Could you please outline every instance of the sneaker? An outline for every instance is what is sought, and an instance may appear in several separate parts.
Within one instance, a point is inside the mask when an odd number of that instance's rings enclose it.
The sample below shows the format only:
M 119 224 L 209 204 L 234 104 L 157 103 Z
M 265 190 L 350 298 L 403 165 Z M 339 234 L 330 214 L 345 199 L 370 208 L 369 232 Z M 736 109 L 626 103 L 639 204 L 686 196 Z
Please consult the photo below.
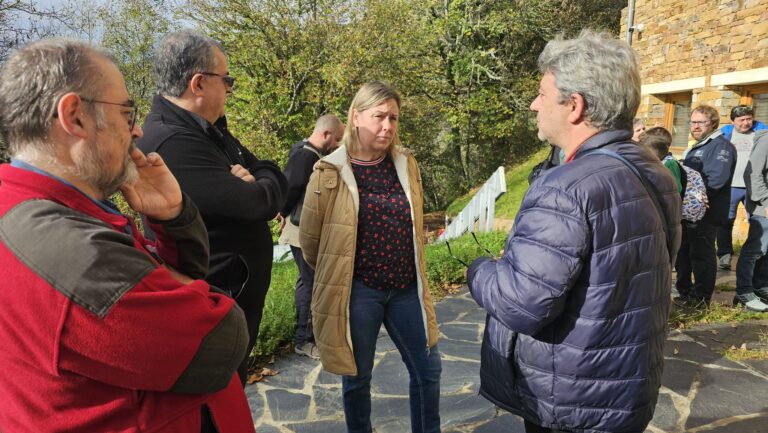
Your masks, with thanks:
M 317 347 L 314 342 L 305 342 L 299 344 L 295 346 L 295 353 L 304 356 L 306 356 L 313 359 L 318 360 L 320 359 L 319 349 Z
M 729 270 L 731 269 L 731 265 L 732 255 L 730 254 L 725 254 L 719 258 L 718 265 L 719 269 L 725 270 Z
M 745 309 L 756 312 L 768 312 L 768 305 L 759 299 L 756 295 L 752 293 L 741 295 L 737 294 L 734 298 L 733 304 L 736 306 L 740 304 L 744 306 Z

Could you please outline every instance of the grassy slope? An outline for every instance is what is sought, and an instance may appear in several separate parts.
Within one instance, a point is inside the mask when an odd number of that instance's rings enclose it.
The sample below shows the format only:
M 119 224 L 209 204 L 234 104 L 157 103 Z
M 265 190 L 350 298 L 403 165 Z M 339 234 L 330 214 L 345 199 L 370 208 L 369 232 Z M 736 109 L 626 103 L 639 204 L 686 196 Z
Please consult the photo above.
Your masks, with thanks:
M 500 197 L 496 203 L 496 217 L 508 219 L 513 219 L 518 209 L 524 195 L 528 187 L 527 179 L 533 166 L 545 159 L 549 151 L 549 147 L 545 147 L 533 155 L 527 160 L 520 164 L 510 168 L 506 172 L 506 176 L 507 192 Z M 466 206 L 479 188 L 474 189 L 453 201 L 446 210 L 446 214 L 450 216 L 455 216 Z

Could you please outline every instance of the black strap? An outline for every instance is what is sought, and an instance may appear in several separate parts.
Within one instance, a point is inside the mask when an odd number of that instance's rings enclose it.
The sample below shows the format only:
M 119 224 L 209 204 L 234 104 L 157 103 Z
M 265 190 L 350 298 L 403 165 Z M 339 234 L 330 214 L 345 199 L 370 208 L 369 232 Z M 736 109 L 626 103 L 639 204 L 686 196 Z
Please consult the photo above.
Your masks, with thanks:
M 662 222 L 664 233 L 669 241 L 669 230 L 667 221 L 657 196 L 656 190 L 632 163 L 616 152 L 608 149 L 599 148 L 585 152 L 585 155 L 605 155 L 621 161 L 625 165 L 638 177 L 652 200 Z

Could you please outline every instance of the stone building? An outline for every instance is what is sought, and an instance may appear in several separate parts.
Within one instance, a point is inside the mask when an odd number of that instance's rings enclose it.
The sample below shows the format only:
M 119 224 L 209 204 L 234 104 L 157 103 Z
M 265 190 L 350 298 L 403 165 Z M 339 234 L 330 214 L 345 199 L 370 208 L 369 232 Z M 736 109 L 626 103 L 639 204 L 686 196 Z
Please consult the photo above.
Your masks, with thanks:
M 674 135 L 673 151 L 683 151 L 689 139 L 688 121 L 691 108 L 701 104 L 712 105 L 719 110 L 722 124 L 730 123 L 729 113 L 732 107 L 741 103 L 754 106 L 756 119 L 768 123 L 768 0 L 635 0 L 632 14 L 627 6 L 622 13 L 622 36 L 630 34 L 633 48 L 637 51 L 641 65 L 642 99 L 638 114 L 650 127 L 657 123 L 668 128 Z M 627 19 L 631 14 L 632 24 L 628 33 Z

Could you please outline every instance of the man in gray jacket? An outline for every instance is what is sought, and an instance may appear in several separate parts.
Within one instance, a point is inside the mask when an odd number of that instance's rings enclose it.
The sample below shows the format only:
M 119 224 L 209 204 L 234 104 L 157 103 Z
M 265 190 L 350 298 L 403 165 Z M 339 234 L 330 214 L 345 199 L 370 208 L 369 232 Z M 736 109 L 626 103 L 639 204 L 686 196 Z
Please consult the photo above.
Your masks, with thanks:
M 746 210 L 750 213 L 748 237 L 743 246 L 736 268 L 737 286 L 737 293 L 734 299 L 734 304 L 742 304 L 749 310 L 763 312 L 768 310 L 768 262 L 765 257 L 768 252 L 768 179 L 765 174 L 768 169 L 768 130 L 755 131 L 755 143 L 743 176 L 747 191 Z

